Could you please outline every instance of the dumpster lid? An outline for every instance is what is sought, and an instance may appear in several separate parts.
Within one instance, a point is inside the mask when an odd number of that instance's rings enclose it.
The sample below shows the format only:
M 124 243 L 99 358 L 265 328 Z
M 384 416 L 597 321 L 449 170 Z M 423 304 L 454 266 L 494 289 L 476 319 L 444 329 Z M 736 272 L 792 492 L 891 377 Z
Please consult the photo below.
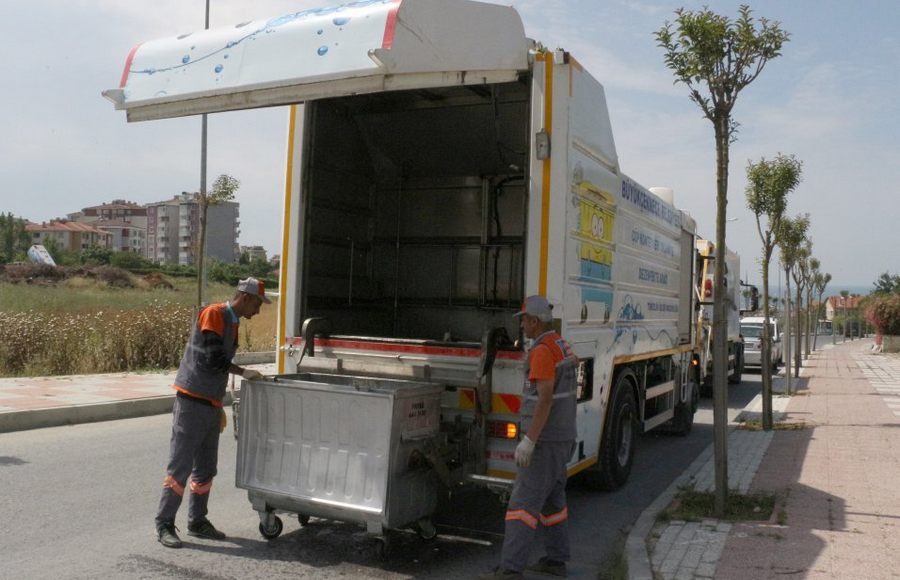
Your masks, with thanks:
M 513 8 L 467 0 L 360 0 L 337 6 L 310 9 L 271 18 L 145 42 L 134 47 L 128 55 L 119 87 L 102 92 L 120 110 L 126 110 L 128 122 L 297 103 L 314 99 L 378 91 L 507 81 L 528 68 L 528 41 L 520 17 Z

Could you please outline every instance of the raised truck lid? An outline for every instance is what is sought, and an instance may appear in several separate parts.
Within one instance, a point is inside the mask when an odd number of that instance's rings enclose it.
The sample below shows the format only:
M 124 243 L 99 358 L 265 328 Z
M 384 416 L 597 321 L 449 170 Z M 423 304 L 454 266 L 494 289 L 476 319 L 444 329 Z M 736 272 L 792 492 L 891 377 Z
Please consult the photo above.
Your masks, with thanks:
M 139 43 L 128 54 L 119 87 L 102 92 L 118 110 L 125 110 L 129 122 L 298 103 L 314 99 L 370 92 L 512 81 L 527 67 L 530 44 L 518 13 L 510 7 L 465 0 L 360 0 L 336 6 L 309 9 L 285 15 Z

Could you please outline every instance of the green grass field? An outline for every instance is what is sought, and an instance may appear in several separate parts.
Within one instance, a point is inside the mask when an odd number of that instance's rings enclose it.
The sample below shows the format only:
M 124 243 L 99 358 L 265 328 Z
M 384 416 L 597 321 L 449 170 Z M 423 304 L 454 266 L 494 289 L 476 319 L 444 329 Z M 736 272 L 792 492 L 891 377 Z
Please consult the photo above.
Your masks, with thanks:
M 72 278 L 53 284 L 0 283 L 0 376 L 35 376 L 175 368 L 179 362 L 191 324 L 196 296 L 196 282 L 190 279 L 169 279 L 176 287 L 172 290 L 151 288 L 137 277 L 133 288 L 114 287 L 88 278 Z M 242 320 L 239 340 L 241 351 L 266 351 L 275 349 L 276 303 L 272 303 L 250 321 Z M 220 284 L 209 284 L 210 302 L 219 302 L 232 298 L 233 288 Z

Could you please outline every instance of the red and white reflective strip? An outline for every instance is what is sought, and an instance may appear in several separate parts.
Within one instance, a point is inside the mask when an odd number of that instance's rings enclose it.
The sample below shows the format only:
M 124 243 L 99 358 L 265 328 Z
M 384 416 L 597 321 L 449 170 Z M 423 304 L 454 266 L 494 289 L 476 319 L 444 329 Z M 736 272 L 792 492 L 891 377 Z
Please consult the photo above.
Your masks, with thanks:
M 193 480 L 191 480 L 190 485 L 191 493 L 199 495 L 204 495 L 209 493 L 211 489 L 212 485 L 212 478 L 210 481 L 204 484 L 200 484 Z
M 511 510 L 506 512 L 505 520 L 508 521 L 518 520 L 533 529 L 537 529 L 538 519 L 525 510 L 520 509 L 518 510 Z
M 477 348 L 407 344 L 387 342 L 364 341 L 326 338 L 315 338 L 315 346 L 319 348 L 329 348 L 363 350 L 388 353 L 442 356 L 473 357 L 480 357 L 481 351 Z M 519 360 L 524 360 L 525 356 L 523 351 L 499 351 L 495 354 L 498 359 Z M 286 343 L 297 347 L 304 345 L 303 337 L 286 337 Z
M 551 515 L 547 516 L 541 514 L 540 519 L 541 524 L 546 527 L 552 526 L 560 523 L 568 519 L 568 511 L 566 506 L 561 511 Z
M 168 487 L 174 491 L 178 496 L 183 496 L 185 491 L 184 487 L 175 480 L 173 476 L 167 474 L 163 482 L 164 487 Z

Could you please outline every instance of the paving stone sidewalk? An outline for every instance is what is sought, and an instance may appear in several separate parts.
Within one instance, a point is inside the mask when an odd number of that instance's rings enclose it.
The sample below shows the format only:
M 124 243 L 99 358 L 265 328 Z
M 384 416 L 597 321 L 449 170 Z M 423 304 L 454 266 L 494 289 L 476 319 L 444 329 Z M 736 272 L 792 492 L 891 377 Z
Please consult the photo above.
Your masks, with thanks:
M 788 421 L 803 421 L 807 428 L 769 432 L 734 430 L 729 435 L 729 486 L 742 492 L 774 492 L 780 500 L 770 522 L 732 523 L 713 520 L 659 524 L 647 539 L 653 577 L 677 580 L 699 578 L 745 579 L 782 578 L 898 578 L 900 567 L 900 503 L 895 489 L 900 470 L 900 356 L 870 354 L 871 341 L 864 340 L 828 347 L 812 354 L 805 364 L 796 396 L 784 398 Z M 697 459 L 680 482 L 693 484 L 697 490 L 712 490 L 713 467 L 711 449 Z M 651 577 L 638 570 L 629 570 L 632 578 Z

